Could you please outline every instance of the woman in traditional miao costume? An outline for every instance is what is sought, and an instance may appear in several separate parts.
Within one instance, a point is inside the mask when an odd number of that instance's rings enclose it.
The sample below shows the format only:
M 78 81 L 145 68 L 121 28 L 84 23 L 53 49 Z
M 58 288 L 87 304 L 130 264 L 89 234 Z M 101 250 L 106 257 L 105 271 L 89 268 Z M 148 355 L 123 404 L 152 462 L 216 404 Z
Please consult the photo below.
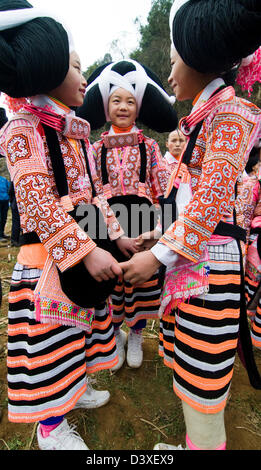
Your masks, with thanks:
M 144 135 L 135 123 L 137 120 L 156 132 L 168 132 L 176 126 L 177 118 L 170 98 L 164 90 L 157 76 L 147 68 L 133 60 L 124 60 L 99 67 L 89 78 L 84 104 L 77 113 L 89 121 L 93 131 L 108 122 L 112 123 L 109 131 L 102 134 L 101 139 L 93 144 L 93 151 L 97 173 L 103 184 L 103 190 L 112 208 L 119 206 L 119 220 L 125 232 L 132 240 L 132 244 L 126 247 L 126 256 L 118 259 L 123 261 L 144 247 L 135 243 L 135 239 L 142 233 L 146 233 L 152 229 L 161 229 L 157 222 L 157 205 L 160 196 L 164 194 L 170 173 L 165 166 L 159 146 L 155 140 Z M 158 319 L 161 289 L 158 273 L 154 273 L 152 277 L 142 284 L 133 286 L 123 280 L 119 281 L 112 295 L 113 318 L 119 362 L 112 370 L 116 372 L 125 362 L 125 345 L 127 341 L 127 364 L 134 369 L 140 367 L 143 361 L 142 334 L 148 319 Z M 121 327 L 124 321 L 129 328 L 128 341 L 126 333 Z
M 108 391 L 95 391 L 88 382 L 89 374 L 115 366 L 118 360 L 113 327 L 108 303 L 96 295 L 103 287 L 95 290 L 95 299 L 91 299 L 90 283 L 95 279 L 99 286 L 115 281 L 121 270 L 117 261 L 110 253 L 97 246 L 72 215 L 75 208 L 95 203 L 103 214 L 111 240 L 118 244 L 123 232 L 101 191 L 89 146 L 89 124 L 75 115 L 71 108 L 82 105 L 86 87 L 86 82 L 81 72 L 80 60 L 75 50 L 70 32 L 44 10 L 32 7 L 26 0 L 13 0 L 0 3 L 0 90 L 5 93 L 17 112 L 1 130 L 0 142 L 2 155 L 6 156 L 7 164 L 15 189 L 22 230 L 22 244 L 13 273 L 9 298 L 8 329 L 8 416 L 10 421 L 16 423 L 27 423 L 38 422 L 37 433 L 39 448 L 45 450 L 88 450 L 87 446 L 64 416 L 75 408 L 95 408 L 108 402 L 110 396 Z M 80 266 L 84 268 L 84 275 L 90 274 L 83 293 L 87 292 L 86 306 L 77 305 L 61 289 L 62 279 Z M 75 288 L 83 279 L 73 279 Z M 48 145 L 51 141 L 56 145 L 55 151 Z
M 133 284 L 144 282 L 163 264 L 167 267 L 162 297 L 160 340 L 160 352 L 166 365 L 173 369 L 173 386 L 175 394 L 181 399 L 186 427 L 186 448 L 196 450 L 226 449 L 226 435 L 224 413 L 229 394 L 237 348 L 245 364 L 252 385 L 260 391 L 261 381 L 254 359 L 244 300 L 244 275 L 243 254 L 246 232 L 237 221 L 237 182 L 241 179 L 251 150 L 260 133 L 261 110 L 254 104 L 236 96 L 230 80 L 243 58 L 255 52 L 260 47 L 260 28 L 261 14 L 259 1 L 189 0 L 178 0 L 173 3 L 170 15 L 171 41 L 171 71 L 169 82 L 178 100 L 193 100 L 192 114 L 180 121 L 180 130 L 190 138 L 181 160 L 188 165 L 191 193 L 189 197 L 187 183 L 179 186 L 176 198 L 178 216 L 154 247 L 147 251 L 135 254 L 129 262 L 121 263 L 125 280 Z M 155 449 L 183 449 L 169 444 L 156 444 Z M 170 180 L 166 198 L 173 190 L 174 175 Z M 258 68 L 260 81 L 260 63 Z

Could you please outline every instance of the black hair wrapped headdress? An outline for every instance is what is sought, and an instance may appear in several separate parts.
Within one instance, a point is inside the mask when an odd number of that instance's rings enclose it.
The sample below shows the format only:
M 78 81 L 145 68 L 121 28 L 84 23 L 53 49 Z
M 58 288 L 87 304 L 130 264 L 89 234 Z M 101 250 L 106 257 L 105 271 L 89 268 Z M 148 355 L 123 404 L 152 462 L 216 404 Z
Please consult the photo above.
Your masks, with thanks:
M 10 96 L 16 98 L 32 96 L 38 94 L 46 93 L 55 88 L 62 83 L 69 69 L 69 42 L 68 33 L 61 24 L 51 17 L 41 9 L 32 7 L 26 0 L 0 0 L 0 90 Z
M 111 93 L 118 88 L 123 88 L 129 91 L 136 98 L 138 112 L 137 119 L 149 128 L 158 132 L 167 132 L 172 130 L 177 127 L 177 116 L 173 107 L 174 97 L 169 97 L 158 77 L 148 68 L 133 60 L 124 60 L 122 61 L 106 64 L 97 68 L 87 80 L 88 85 L 85 97 L 84 103 L 77 111 L 77 115 L 85 119 L 90 123 L 92 130 L 98 129 L 104 125 L 110 119 L 108 115 L 108 103 Z
M 229 70 L 234 66 L 240 63 L 241 59 L 255 52 L 261 44 L 261 0 L 175 0 L 170 13 L 170 24 L 172 44 L 182 59 L 187 65 L 201 73 L 216 73 L 220 74 Z

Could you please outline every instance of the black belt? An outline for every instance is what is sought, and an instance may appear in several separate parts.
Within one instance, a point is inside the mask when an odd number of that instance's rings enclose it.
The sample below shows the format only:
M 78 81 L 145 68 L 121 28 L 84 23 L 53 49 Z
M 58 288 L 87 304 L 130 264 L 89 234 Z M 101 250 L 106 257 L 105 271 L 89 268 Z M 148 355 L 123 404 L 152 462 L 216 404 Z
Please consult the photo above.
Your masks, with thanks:
M 218 235 L 231 237 L 235 239 L 240 240 L 246 243 L 246 230 L 237 225 L 227 223 L 220 221 L 217 226 L 214 232 L 215 235 Z

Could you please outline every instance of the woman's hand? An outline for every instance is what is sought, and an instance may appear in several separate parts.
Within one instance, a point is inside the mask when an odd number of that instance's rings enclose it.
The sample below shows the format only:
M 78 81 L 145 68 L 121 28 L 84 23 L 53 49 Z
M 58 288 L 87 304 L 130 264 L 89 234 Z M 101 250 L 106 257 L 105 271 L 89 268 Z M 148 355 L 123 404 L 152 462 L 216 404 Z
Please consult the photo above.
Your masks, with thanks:
M 96 246 L 83 260 L 85 266 L 89 273 L 99 282 L 109 280 L 121 275 L 122 271 L 119 264 L 112 255 L 108 252 Z
M 122 236 L 116 240 L 116 243 L 121 252 L 128 258 L 130 259 L 132 255 L 139 252 L 140 250 L 138 246 L 136 246 L 136 239 L 129 238 L 124 236 Z
M 146 232 L 140 235 L 136 238 L 136 246 L 139 247 L 139 251 L 148 250 L 157 243 L 158 239 L 161 237 L 161 233 L 157 230 L 155 229 L 149 232 Z
M 123 273 L 124 280 L 132 284 L 133 285 L 138 284 L 142 284 L 152 277 L 160 266 L 162 264 L 158 260 L 153 254 L 150 250 L 135 254 L 130 260 L 119 264 L 124 274 Z

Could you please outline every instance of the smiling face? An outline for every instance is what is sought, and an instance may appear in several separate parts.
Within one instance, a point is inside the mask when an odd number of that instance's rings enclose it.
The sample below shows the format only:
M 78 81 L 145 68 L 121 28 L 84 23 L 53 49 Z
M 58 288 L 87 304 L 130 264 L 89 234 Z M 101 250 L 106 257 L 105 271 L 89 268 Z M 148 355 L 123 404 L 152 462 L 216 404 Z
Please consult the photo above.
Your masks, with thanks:
M 194 100 L 198 93 L 202 91 L 206 86 L 209 83 L 216 77 L 212 74 L 203 74 L 198 72 L 185 64 L 182 59 L 179 55 L 175 49 L 171 49 L 171 72 L 168 81 L 178 101 L 190 100 Z
M 129 127 L 134 124 L 137 116 L 137 106 L 136 101 L 134 97 L 131 93 L 124 89 L 118 88 L 111 96 L 109 100 L 108 107 L 108 111 L 110 119 L 112 124 L 120 128 L 125 128 Z
M 77 107 L 82 105 L 83 103 L 85 93 L 87 84 L 85 79 L 82 74 L 81 69 L 81 65 L 79 57 L 76 52 L 72 52 L 70 55 L 69 69 L 65 78 L 61 85 L 60 85 L 55 89 L 49 92 L 50 96 L 60 101 L 64 104 L 69 107 Z

